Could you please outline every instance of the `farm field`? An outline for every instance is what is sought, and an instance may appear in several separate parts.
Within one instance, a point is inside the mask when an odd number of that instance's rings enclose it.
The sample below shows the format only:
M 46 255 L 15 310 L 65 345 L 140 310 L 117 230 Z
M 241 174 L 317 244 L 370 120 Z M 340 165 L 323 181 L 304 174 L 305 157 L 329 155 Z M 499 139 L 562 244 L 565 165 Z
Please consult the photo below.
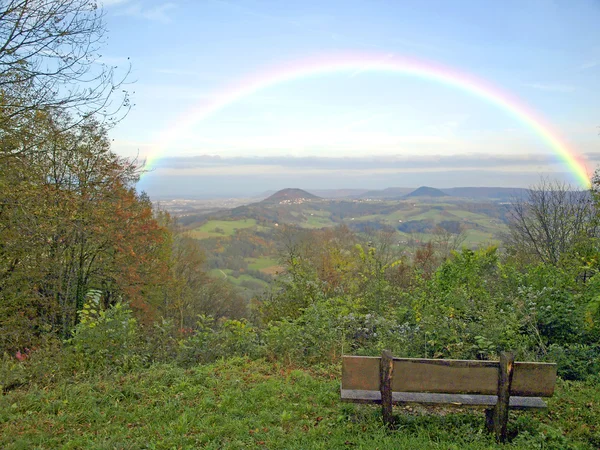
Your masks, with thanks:
M 255 219 L 243 219 L 241 220 L 232 221 L 222 220 L 210 220 L 197 228 L 187 231 L 187 235 L 193 238 L 199 239 L 203 239 L 211 237 L 228 236 L 234 235 L 237 230 L 256 227 L 257 223 Z
M 260 258 L 248 258 L 248 268 L 254 270 L 258 270 L 264 273 L 269 274 L 273 274 L 278 271 L 283 270 L 279 264 L 278 260 L 272 257 L 262 257 Z

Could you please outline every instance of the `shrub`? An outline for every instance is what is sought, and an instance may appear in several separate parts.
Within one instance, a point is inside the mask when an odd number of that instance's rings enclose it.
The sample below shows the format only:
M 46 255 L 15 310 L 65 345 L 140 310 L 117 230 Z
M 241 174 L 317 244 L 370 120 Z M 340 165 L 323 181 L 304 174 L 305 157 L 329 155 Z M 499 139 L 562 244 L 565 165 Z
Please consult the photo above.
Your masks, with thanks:
M 65 375 L 66 371 L 66 366 L 61 342 L 54 338 L 53 335 L 47 334 L 39 347 L 34 350 L 24 350 L 20 354 L 23 356 L 18 357 L 19 353 L 12 355 L 5 352 L 0 360 L 0 392 L 7 392 L 15 388 L 33 383 L 38 383 L 45 385 L 51 383 Z
M 180 363 L 187 366 L 199 363 L 212 362 L 221 357 L 242 356 L 257 356 L 259 352 L 259 344 L 257 332 L 245 319 L 239 320 L 229 319 L 218 322 L 211 316 L 200 315 L 195 329 L 190 336 L 180 341 L 177 358 Z
M 585 380 L 589 378 L 600 376 L 600 345 L 568 344 L 564 345 L 554 344 L 549 347 L 547 357 L 548 361 L 556 362 L 559 376 L 567 380 Z
M 115 368 L 128 370 L 141 364 L 146 358 L 142 351 L 141 338 L 136 320 L 132 317 L 132 310 L 122 303 L 118 303 L 104 311 L 100 308 L 98 299 L 90 298 L 83 308 L 80 314 L 80 322 L 75 328 L 73 337 L 67 341 L 69 348 L 72 352 L 74 367 L 86 370 L 90 369 Z

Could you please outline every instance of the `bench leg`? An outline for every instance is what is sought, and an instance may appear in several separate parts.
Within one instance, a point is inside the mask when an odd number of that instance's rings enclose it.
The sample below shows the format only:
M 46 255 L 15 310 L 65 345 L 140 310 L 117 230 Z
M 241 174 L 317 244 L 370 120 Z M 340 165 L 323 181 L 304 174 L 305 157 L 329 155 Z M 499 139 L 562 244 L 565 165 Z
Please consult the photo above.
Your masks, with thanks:
M 492 433 L 494 432 L 494 409 L 490 408 L 486 409 L 485 410 L 485 427 L 487 432 Z
M 383 421 L 388 427 L 392 428 L 394 423 L 393 417 L 392 398 L 392 387 L 393 365 L 393 357 L 390 351 L 384 350 L 382 354 L 380 369 L 380 386 L 381 398 Z
M 498 442 L 505 442 L 507 435 L 507 426 L 509 409 L 510 391 L 512 381 L 514 364 L 514 354 L 502 352 L 500 356 L 500 368 L 498 382 L 498 399 L 492 415 L 495 435 Z M 486 412 L 486 419 L 488 417 Z

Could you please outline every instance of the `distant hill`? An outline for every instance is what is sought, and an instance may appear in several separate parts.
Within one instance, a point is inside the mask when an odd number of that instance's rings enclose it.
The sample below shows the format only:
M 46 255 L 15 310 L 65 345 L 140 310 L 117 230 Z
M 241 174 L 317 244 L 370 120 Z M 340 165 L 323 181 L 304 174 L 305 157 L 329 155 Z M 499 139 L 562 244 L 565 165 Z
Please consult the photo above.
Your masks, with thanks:
M 414 190 L 414 188 L 396 187 L 392 187 L 381 190 L 374 190 L 368 191 L 360 195 L 360 198 L 366 198 L 389 199 L 396 199 L 404 196 Z
M 411 192 L 406 195 L 407 198 L 422 197 L 443 197 L 448 196 L 448 194 L 438 189 L 426 186 L 422 186 Z
M 278 191 L 261 202 L 262 203 L 280 203 L 285 201 L 296 202 L 304 200 L 317 200 L 322 198 L 303 190 L 295 188 L 289 188 Z
M 509 201 L 515 198 L 520 198 L 526 196 L 527 192 L 527 189 L 521 188 L 486 187 L 458 187 L 454 188 L 446 188 L 441 190 L 451 196 L 456 197 L 492 200 Z
M 364 194 L 369 191 L 366 189 L 345 189 L 310 189 L 309 192 L 313 194 L 323 198 L 330 199 L 347 198 L 358 197 Z

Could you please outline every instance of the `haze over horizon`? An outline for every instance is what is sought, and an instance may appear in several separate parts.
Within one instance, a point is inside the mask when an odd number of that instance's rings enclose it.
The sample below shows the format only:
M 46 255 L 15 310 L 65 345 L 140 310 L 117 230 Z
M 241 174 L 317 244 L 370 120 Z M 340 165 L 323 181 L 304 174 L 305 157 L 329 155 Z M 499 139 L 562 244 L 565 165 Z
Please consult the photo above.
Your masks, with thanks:
M 153 170 L 142 178 L 139 187 L 152 195 L 239 195 L 296 186 L 306 189 L 351 188 L 381 189 L 392 186 L 478 186 L 527 187 L 544 174 L 578 184 L 576 176 L 537 133 L 501 108 L 449 85 L 405 74 L 353 69 L 293 77 L 224 102 L 221 98 L 245 80 L 276 67 L 325 55 L 362 54 L 433 62 L 484 81 L 515 97 L 545 120 L 571 150 L 582 157 L 590 174 L 600 159 L 599 115 L 600 88 L 600 3 L 591 0 L 578 2 L 440 2 L 314 2 L 104 0 L 110 37 L 102 60 L 122 67 L 131 61 L 135 108 L 111 133 L 114 151 L 124 156 L 153 157 Z M 194 112 L 215 103 L 224 105 L 204 115 Z

